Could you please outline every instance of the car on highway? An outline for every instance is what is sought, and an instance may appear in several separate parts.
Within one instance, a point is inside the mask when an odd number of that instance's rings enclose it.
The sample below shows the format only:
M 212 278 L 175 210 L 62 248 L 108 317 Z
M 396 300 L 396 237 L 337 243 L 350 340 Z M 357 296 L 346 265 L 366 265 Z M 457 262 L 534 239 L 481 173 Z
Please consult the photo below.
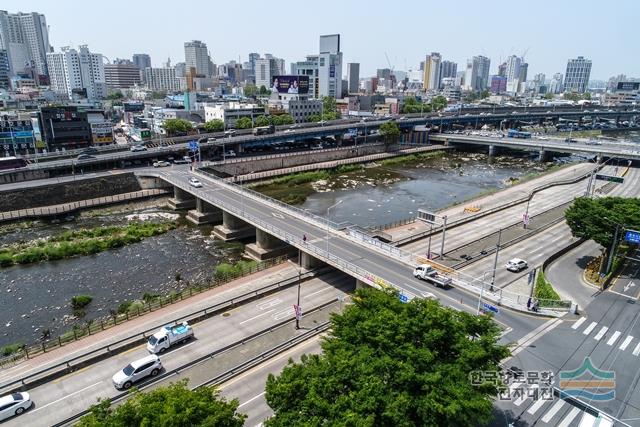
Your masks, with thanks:
M 77 160 L 81 161 L 86 160 L 90 160 L 95 159 L 95 157 L 89 154 L 81 154 L 77 156 Z
M 237 132 L 233 129 L 231 129 L 226 131 L 225 130 L 224 135 L 226 135 L 231 136 L 232 135 L 236 133 Z
M 565 142 L 570 143 L 576 143 L 577 141 L 576 139 L 572 138 L 565 138 Z
M 99 150 L 97 148 L 93 147 L 89 147 L 85 149 L 80 153 L 85 154 L 94 154 L 99 152 Z
M 320 120 L 322 121 L 318 121 L 317 124 L 325 125 L 324 124 L 328 122 L 324 120 Z
M 133 152 L 145 151 L 148 149 L 143 145 L 133 145 L 132 147 L 131 145 L 130 151 Z
M 0 421 L 5 420 L 11 417 L 19 415 L 23 413 L 30 408 L 33 404 L 28 393 L 26 392 L 15 392 L 0 398 Z
M 193 186 L 194 187 L 199 188 L 203 187 L 203 184 L 196 178 L 192 178 L 189 178 L 189 185 Z
M 153 167 L 157 168 L 162 167 L 167 167 L 171 165 L 172 164 L 166 161 L 158 161 L 153 163 Z
M 528 266 L 527 262 L 521 259 L 517 258 L 513 258 L 507 262 L 506 267 L 507 270 L 513 272 L 518 272 L 524 270 L 528 268 Z
M 117 389 L 129 389 L 134 383 L 150 376 L 154 377 L 160 373 L 162 366 L 160 359 L 157 355 L 153 354 L 134 361 L 112 376 L 112 382 Z
M 224 153 L 225 158 L 226 157 L 236 157 L 236 155 L 235 151 L 231 150 L 229 150 Z

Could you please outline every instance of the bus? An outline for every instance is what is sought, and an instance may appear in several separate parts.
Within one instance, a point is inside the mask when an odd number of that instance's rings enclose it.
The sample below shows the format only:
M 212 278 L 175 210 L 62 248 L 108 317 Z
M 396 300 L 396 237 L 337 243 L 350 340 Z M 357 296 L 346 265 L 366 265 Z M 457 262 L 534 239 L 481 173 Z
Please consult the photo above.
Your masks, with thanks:
M 508 131 L 508 135 L 506 135 L 510 138 L 514 138 L 529 139 L 533 136 L 530 132 L 526 132 L 520 131 L 513 129 L 509 129 Z
M 4 157 L 0 159 L 0 170 L 5 170 L 22 168 L 27 166 L 26 160 L 20 158 L 12 157 Z
M 273 125 L 269 125 L 271 126 L 267 126 L 257 127 L 253 129 L 253 135 L 260 135 L 271 134 L 275 133 L 275 126 Z

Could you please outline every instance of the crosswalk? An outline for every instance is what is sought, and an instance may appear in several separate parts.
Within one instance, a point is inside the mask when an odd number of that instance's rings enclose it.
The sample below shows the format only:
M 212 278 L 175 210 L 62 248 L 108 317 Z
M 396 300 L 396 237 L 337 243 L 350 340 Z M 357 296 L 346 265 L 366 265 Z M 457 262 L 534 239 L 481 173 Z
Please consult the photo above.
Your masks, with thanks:
M 621 351 L 631 351 L 632 355 L 637 357 L 640 356 L 640 344 L 639 340 L 631 335 L 624 336 L 622 331 L 611 329 L 606 326 L 600 326 L 597 321 L 592 321 L 589 323 L 587 317 L 580 317 L 570 328 L 587 336 L 591 336 L 593 332 L 597 330 L 593 336 L 593 340 L 600 341 L 606 336 L 607 338 L 605 342 L 607 346 L 616 347 Z M 582 331 L 581 328 L 585 324 L 589 324 Z

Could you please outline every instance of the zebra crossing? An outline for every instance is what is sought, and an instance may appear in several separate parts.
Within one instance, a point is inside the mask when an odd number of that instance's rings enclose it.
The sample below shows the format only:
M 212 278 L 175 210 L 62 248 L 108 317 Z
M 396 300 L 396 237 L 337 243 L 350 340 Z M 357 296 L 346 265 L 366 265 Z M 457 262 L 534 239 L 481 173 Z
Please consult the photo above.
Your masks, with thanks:
M 631 351 L 632 355 L 637 357 L 640 356 L 640 340 L 631 335 L 623 336 L 623 332 L 599 325 L 598 322 L 592 321 L 589 324 L 586 317 L 580 317 L 570 328 L 587 336 L 591 336 L 593 332 L 597 330 L 593 335 L 593 339 L 597 341 L 601 341 L 605 335 L 609 338 L 605 342 L 607 346 L 616 347 L 621 351 Z M 582 325 L 588 323 L 588 326 L 581 330 Z

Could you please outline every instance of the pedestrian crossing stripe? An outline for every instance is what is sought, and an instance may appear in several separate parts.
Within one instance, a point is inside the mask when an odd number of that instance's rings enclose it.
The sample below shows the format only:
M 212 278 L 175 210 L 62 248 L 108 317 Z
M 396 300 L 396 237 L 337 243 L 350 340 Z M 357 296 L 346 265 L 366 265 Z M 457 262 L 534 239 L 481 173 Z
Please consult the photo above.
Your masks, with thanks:
M 606 343 L 607 345 L 612 346 L 621 338 L 623 332 L 615 330 Z M 627 349 L 633 341 L 634 337 L 628 334 L 618 347 L 618 349 L 623 351 Z M 592 322 L 581 332 L 585 335 L 590 335 L 595 330 L 598 325 L 598 322 Z M 603 325 L 594 337 L 596 341 L 601 340 L 609 330 L 609 328 Z M 585 323 L 587 319 L 586 317 L 581 317 L 570 327 L 577 331 L 581 325 Z M 633 356 L 640 356 L 640 344 L 638 342 L 632 352 Z

